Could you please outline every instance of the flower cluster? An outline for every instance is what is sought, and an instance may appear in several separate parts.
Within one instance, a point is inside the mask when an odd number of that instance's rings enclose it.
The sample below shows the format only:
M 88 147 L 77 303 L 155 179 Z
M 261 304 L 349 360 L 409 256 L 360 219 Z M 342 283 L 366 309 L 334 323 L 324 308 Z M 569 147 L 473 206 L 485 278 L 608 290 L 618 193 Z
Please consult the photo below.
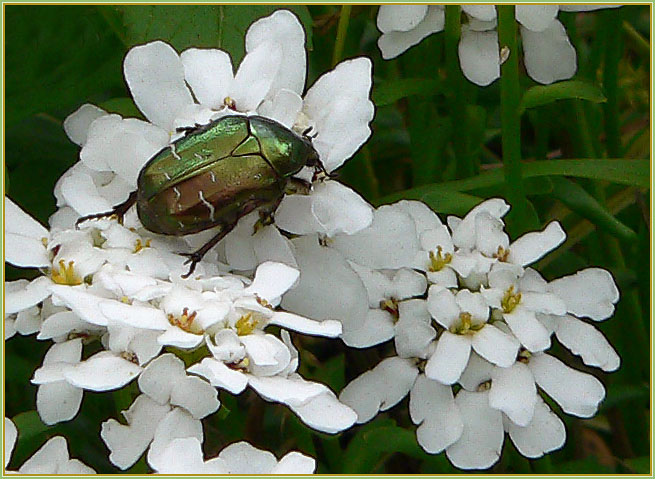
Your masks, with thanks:
M 22 280 L 6 283 L 5 336 L 37 333 L 37 339 L 54 342 L 31 380 L 37 387 L 37 410 L 46 425 L 72 419 L 78 412 L 85 391 L 114 391 L 137 379 L 140 394 L 124 414 L 127 426 L 111 419 L 103 423 L 101 436 L 109 449 L 112 463 L 123 470 L 133 465 L 147 449 L 148 464 L 157 472 L 263 473 L 312 473 L 315 461 L 298 453 L 290 453 L 279 462 L 270 454 L 243 443 L 230 445 L 215 459 L 203 461 L 201 420 L 220 409 L 217 388 L 238 395 L 249 386 L 265 400 L 285 404 L 311 428 L 334 434 L 353 425 L 357 415 L 324 384 L 305 380 L 297 372 L 299 357 L 287 330 L 333 338 L 342 333 L 339 321 L 316 321 L 278 309 L 282 295 L 297 282 L 299 274 L 290 241 L 280 231 L 302 229 L 324 235 L 347 234 L 365 228 L 372 221 L 372 208 L 353 191 L 328 177 L 316 179 L 309 168 L 298 175 L 315 181 L 304 196 L 283 199 L 273 225 L 261 225 L 253 235 L 257 212 L 244 218 L 188 280 L 181 277 L 187 268 L 179 253 L 204 243 L 211 231 L 179 238 L 156 235 L 144 229 L 134 211 L 129 211 L 120 223 L 111 217 L 75 224 L 80 217 L 109 211 L 136 188 L 138 175 L 145 162 L 185 133 L 179 129 L 204 124 L 227 115 L 263 115 L 301 134 L 311 127 L 313 144 L 328 175 L 350 157 L 369 136 L 374 107 L 370 100 L 371 64 L 365 57 L 344 62 L 322 77 L 303 95 L 306 71 L 303 27 L 292 13 L 282 10 L 252 24 L 246 35 L 246 55 L 234 75 L 229 55 L 221 50 L 188 49 L 180 55 L 162 41 L 132 48 L 125 58 L 124 73 L 135 102 L 149 122 L 108 113 L 92 105 L 84 105 L 63 123 L 67 135 L 81 147 L 80 160 L 58 180 L 54 193 L 58 204 L 48 230 L 6 198 L 6 260 L 16 266 L 38 268 L 44 273 L 32 281 Z M 184 455 L 184 467 L 171 462 L 170 451 Z M 266 331 L 271 324 L 282 328 L 279 337 Z
M 376 210 L 372 226 L 332 245 L 332 255 L 341 257 L 340 277 L 350 276 L 351 283 L 337 294 L 345 294 L 358 281 L 369 302 L 354 309 L 366 331 L 348 334 L 356 318 L 345 320 L 343 340 L 361 348 L 394 338 L 396 353 L 352 381 L 340 394 L 340 400 L 357 411 L 359 423 L 367 422 L 379 412 L 391 408 L 409 394 L 409 413 L 417 427 L 417 440 L 429 454 L 444 451 L 454 465 L 464 469 L 489 468 L 499 459 L 506 431 L 521 454 L 533 459 L 564 445 L 565 427 L 539 394 L 539 389 L 553 399 L 566 413 L 581 417 L 592 417 L 606 394 L 603 386 L 594 376 L 577 371 L 548 353 L 553 333 L 561 344 L 580 357 L 585 364 L 610 372 L 619 368 L 620 358 L 602 334 L 582 317 L 598 322 L 611 316 L 620 294 L 609 272 L 594 267 L 549 282 L 529 266 L 562 243 L 566 235 L 557 222 L 550 223 L 543 231 L 527 233 L 510 244 L 502 219 L 510 207 L 501 199 L 490 199 L 477 206 L 463 218 L 449 217 L 445 226 L 423 203 L 404 201 Z M 291 311 L 301 301 L 303 314 L 316 317 L 311 308 L 313 298 L 300 299 L 297 288 L 286 294 L 284 302 Z M 384 230 L 391 231 L 379 249 L 370 240 Z M 304 295 L 312 289 L 301 264 L 301 284 Z
M 486 468 L 497 462 L 506 432 L 522 454 L 532 458 L 561 447 L 565 439 L 564 425 L 539 395 L 541 389 L 567 413 L 582 417 L 593 416 L 606 391 L 593 376 L 576 371 L 548 353 L 553 335 L 586 364 L 612 372 L 620 360 L 602 334 L 583 318 L 599 321 L 611 317 L 619 293 L 609 272 L 593 268 L 549 282 L 529 266 L 564 241 L 565 234 L 557 222 L 510 242 L 502 219 L 510 207 L 501 199 L 486 200 L 463 218 L 448 217 L 446 226 L 423 202 L 405 201 L 376 208 L 330 176 L 369 138 L 374 109 L 370 100 L 371 62 L 365 58 L 345 60 L 305 90 L 306 61 L 303 28 L 295 16 L 284 9 L 252 24 L 246 35 L 246 54 L 235 74 L 229 54 L 217 49 L 188 49 L 180 54 L 160 40 L 130 49 L 123 70 L 135 103 L 148 121 L 108 113 L 92 105 L 84 105 L 64 121 L 69 138 L 81 147 L 80 160 L 61 177 L 54 190 L 58 205 L 47 229 L 6 198 L 5 252 L 8 263 L 42 271 L 38 278 L 5 283 L 5 336 L 36 334 L 38 340 L 53 342 L 31 381 L 37 388 L 37 411 L 45 424 L 55 424 L 76 417 L 85 391 L 112 391 L 135 382 L 139 391 L 120 422 L 111 417 L 98 428 L 113 464 L 124 471 L 143 457 L 156 473 L 245 474 L 312 473 L 315 460 L 293 451 L 279 459 L 242 441 L 227 446 L 213 459 L 204 459 L 202 422 L 220 409 L 219 389 L 237 396 L 249 387 L 266 401 L 284 404 L 310 428 L 333 434 L 367 421 L 410 394 L 410 413 L 420 445 L 429 453 L 445 453 L 460 468 Z M 308 129 L 326 175 L 305 167 L 297 175 L 308 187 L 300 194 L 284 194 L 270 224 L 262 224 L 256 210 L 242 217 L 236 226 L 206 255 L 190 277 L 180 252 L 196 249 L 216 233 L 210 230 L 176 238 L 147 231 L 132 208 L 120 219 L 104 217 L 77 223 L 81 217 L 107 212 L 136 189 L 139 173 L 148 160 L 185 134 L 184 129 L 205 124 L 228 115 L 264 116 L 302 135 Z M 340 339 L 349 347 L 365 348 L 393 340 L 396 353 L 350 383 L 338 396 L 325 385 L 299 375 L 299 356 L 289 332 Z M 54 437 L 19 472 L 91 472 L 86 466 L 68 458 L 66 442 Z M 444 18 L 441 6 L 408 7 L 394 20 L 385 6 L 379 11 L 385 25 L 404 19 L 425 26 L 424 16 Z M 16 439 L 15 427 L 5 420 L 6 445 Z M 467 15 L 483 14 L 467 6 Z
M 528 75 L 539 83 L 546 84 L 571 78 L 578 68 L 576 52 L 569 40 L 564 27 L 557 18 L 559 11 L 570 12 L 589 11 L 604 8 L 614 8 L 620 5 L 517 5 L 515 15 L 520 27 L 525 65 Z M 462 26 L 458 52 L 462 71 L 468 80 L 480 86 L 486 86 L 500 78 L 500 66 L 505 55 L 499 45 L 497 28 L 497 14 L 495 5 L 461 5 L 467 21 Z M 399 5 L 380 7 L 377 20 L 378 29 L 383 33 L 378 42 L 383 58 L 388 59 L 396 57 L 431 34 L 442 31 L 445 24 L 445 10 L 443 5 Z

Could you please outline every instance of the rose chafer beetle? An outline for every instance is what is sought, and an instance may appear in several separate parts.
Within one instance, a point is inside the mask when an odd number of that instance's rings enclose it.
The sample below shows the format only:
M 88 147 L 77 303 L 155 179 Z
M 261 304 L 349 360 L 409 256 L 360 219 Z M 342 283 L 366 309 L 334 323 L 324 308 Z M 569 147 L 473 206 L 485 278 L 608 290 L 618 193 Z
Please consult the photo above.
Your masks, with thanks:
M 189 129 L 186 135 L 163 149 L 151 158 L 140 171 L 136 191 L 132 192 L 126 201 L 114 207 L 113 211 L 81 217 L 78 224 L 89 219 L 116 215 L 120 219 L 136 203 L 138 217 L 145 228 L 154 233 L 177 236 L 195 233 L 215 227 L 219 230 L 205 245 L 191 253 L 179 253 L 188 258 L 185 264 L 190 263 L 190 268 L 184 278 L 188 277 L 205 254 L 235 227 L 239 219 L 257 208 L 264 217 L 272 215 L 285 194 L 307 186 L 293 176 L 305 166 L 315 167 L 317 173 L 325 171 L 308 135 L 299 135 L 275 121 L 264 117 L 231 115 L 222 117 L 208 124 Z

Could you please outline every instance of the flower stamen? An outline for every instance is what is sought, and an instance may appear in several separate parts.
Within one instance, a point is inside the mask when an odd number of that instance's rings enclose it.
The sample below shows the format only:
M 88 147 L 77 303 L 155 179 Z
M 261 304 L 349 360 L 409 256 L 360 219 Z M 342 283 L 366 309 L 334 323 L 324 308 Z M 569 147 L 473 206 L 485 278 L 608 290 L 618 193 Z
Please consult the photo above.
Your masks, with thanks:
M 69 261 L 67 266 L 63 259 L 58 261 L 59 269 L 53 267 L 51 277 L 52 281 L 57 284 L 73 286 L 82 284 L 82 279 L 75 273 L 74 266 L 74 261 Z
M 438 246 L 435 254 L 434 250 L 429 252 L 430 264 L 431 262 L 430 268 L 429 268 L 431 272 L 436 272 L 440 271 L 448 264 L 452 261 L 452 254 L 450 253 L 442 254 L 443 251 L 442 246 Z
M 247 335 L 252 334 L 256 327 L 259 322 L 257 318 L 255 318 L 252 312 L 248 312 L 248 313 L 240 317 L 237 321 L 235 325 L 236 331 L 238 336 L 243 336 Z
M 133 254 L 135 254 L 142 250 L 142 249 L 151 247 L 151 240 L 149 239 L 144 242 L 139 238 L 135 240 L 135 246 L 133 252 Z
M 514 294 L 514 287 L 512 284 L 505 293 L 501 301 L 501 306 L 505 314 L 511 313 L 521 301 L 521 292 Z
M 203 334 L 203 331 L 197 328 L 193 328 L 193 323 L 197 315 L 196 311 L 190 314 L 188 308 L 184 307 L 181 317 L 177 317 L 172 314 L 168 314 L 168 320 L 170 324 L 178 327 L 186 332 L 193 334 Z

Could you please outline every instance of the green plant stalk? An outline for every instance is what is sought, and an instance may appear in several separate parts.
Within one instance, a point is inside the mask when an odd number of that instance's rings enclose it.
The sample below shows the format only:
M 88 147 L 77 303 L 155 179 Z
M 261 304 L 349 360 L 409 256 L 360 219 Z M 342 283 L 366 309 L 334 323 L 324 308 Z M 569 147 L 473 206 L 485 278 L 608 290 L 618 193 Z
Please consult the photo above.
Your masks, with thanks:
M 628 39 L 631 41 L 637 52 L 642 56 L 646 58 L 650 58 L 650 45 L 648 41 L 628 22 L 624 20 L 622 24 L 623 31 Z
M 464 90 L 469 86 L 460 69 L 458 49 L 461 33 L 461 7 L 457 5 L 447 5 L 445 16 L 445 55 L 447 75 L 447 82 L 449 93 L 448 98 L 450 112 L 454 127 L 452 135 L 453 149 L 455 153 L 456 169 L 456 177 L 463 178 L 476 174 L 476 168 L 470 155 L 468 136 L 469 131 L 466 107 L 466 97 Z
M 522 179 L 521 150 L 521 133 L 519 107 L 521 98 L 518 65 L 517 27 L 515 19 L 515 7 L 511 5 L 498 5 L 498 22 L 499 44 L 501 49 L 509 48 L 509 57 L 501 66 L 501 117 L 502 131 L 501 135 L 504 171 L 507 198 L 513 209 L 512 215 L 514 219 L 513 233 L 520 233 L 522 228 L 526 226 L 527 214 L 527 200 Z
M 342 58 L 346 38 L 347 34 L 352 5 L 342 5 L 337 28 L 337 33 L 332 60 L 332 67 L 336 66 Z
M 620 129 L 620 119 L 618 103 L 618 68 L 623 48 L 623 44 L 621 40 L 621 29 L 622 19 L 619 11 L 613 9 L 603 12 L 604 28 L 608 37 L 613 40 L 606 43 L 604 59 L 603 80 L 603 85 L 607 99 L 603 109 L 605 114 L 605 130 L 608 156 L 613 157 L 622 157 L 622 151 Z

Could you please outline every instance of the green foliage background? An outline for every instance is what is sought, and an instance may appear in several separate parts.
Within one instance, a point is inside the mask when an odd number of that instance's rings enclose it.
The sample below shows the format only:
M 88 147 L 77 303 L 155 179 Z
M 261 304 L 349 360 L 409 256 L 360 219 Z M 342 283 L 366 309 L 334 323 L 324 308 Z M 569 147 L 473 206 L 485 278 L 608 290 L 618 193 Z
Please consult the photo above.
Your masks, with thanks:
M 491 471 L 497 473 L 647 473 L 650 469 L 650 189 L 650 95 L 649 6 L 632 6 L 586 14 L 559 14 L 578 53 L 578 73 L 572 81 L 539 87 L 520 69 L 519 83 L 505 85 L 520 103 L 512 128 L 520 127 L 521 179 L 506 183 L 503 172 L 501 81 L 482 89 L 463 79 L 456 58 L 458 28 L 433 35 L 394 61 L 382 61 L 377 46 L 376 6 L 293 6 L 307 30 L 309 86 L 337 60 L 365 54 L 374 60 L 373 98 L 377 108 L 371 139 L 340 172 L 340 178 L 376 205 L 406 197 L 423 200 L 439 213 L 460 215 L 485 198 L 503 196 L 513 202 L 513 213 L 508 217 L 511 237 L 558 219 L 570 235 L 565 244 L 537 265 L 548 280 L 594 264 L 614 273 L 622 295 L 615 317 L 600 326 L 622 357 L 622 369 L 608 376 L 589 369 L 607 385 L 608 394 L 597 417 L 586 421 L 565 416 L 568 438 L 566 447 L 540 460 L 526 460 L 506 440 L 502 459 Z M 169 42 L 179 51 L 191 46 L 225 48 L 237 63 L 243 55 L 243 36 L 250 22 L 277 9 L 273 6 L 5 6 L 5 192 L 44 224 L 56 208 L 52 192 L 56 179 L 77 160 L 78 148 L 65 137 L 62 120 L 86 101 L 127 116 L 138 116 L 122 77 L 122 59 L 131 46 L 158 38 Z M 429 456 L 417 445 L 405 402 L 369 423 L 335 437 L 309 431 L 285 407 L 268 404 L 249 392 L 235 398 L 221 391 L 224 408 L 205 423 L 205 452 L 212 457 L 227 443 L 243 438 L 279 454 L 298 448 L 318 458 L 320 473 L 457 473 L 443 455 Z M 28 381 L 49 346 L 30 337 L 15 337 L 5 345 L 5 416 L 15 419 L 21 435 L 10 467 L 18 465 L 52 435 L 63 434 L 69 439 L 72 454 L 102 472 L 114 472 L 99 436 L 100 423 L 130 405 L 135 385 L 114 394 L 86 393 L 80 414 L 72 421 L 52 427 L 43 426 L 35 411 L 35 388 Z M 365 350 L 347 350 L 340 342 L 295 337 L 302 355 L 302 373 L 338 389 L 391 352 L 389 344 Z M 556 346 L 558 356 L 579 369 L 585 369 L 579 360 Z M 6 267 L 7 280 L 37 274 Z M 449 24 L 458 27 L 457 6 L 448 6 Z M 147 472 L 142 459 L 129 472 Z

